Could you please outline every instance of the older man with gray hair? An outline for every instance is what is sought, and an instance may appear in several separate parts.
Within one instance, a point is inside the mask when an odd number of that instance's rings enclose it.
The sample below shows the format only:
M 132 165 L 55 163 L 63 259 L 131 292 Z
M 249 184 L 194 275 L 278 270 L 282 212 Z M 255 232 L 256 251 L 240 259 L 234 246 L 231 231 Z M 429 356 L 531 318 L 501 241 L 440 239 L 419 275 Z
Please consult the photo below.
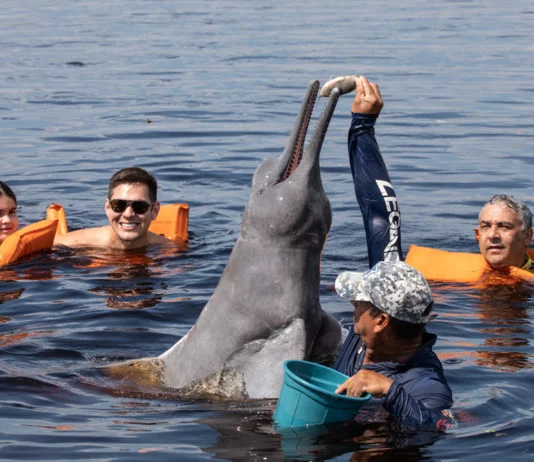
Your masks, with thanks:
M 530 271 L 534 271 L 533 261 L 527 253 L 527 249 L 531 242 L 533 234 L 532 225 L 532 213 L 524 203 L 507 195 L 494 195 L 482 208 L 479 215 L 479 225 L 474 229 L 475 237 L 479 244 L 479 248 L 481 253 L 492 268 L 498 270 L 513 266 Z

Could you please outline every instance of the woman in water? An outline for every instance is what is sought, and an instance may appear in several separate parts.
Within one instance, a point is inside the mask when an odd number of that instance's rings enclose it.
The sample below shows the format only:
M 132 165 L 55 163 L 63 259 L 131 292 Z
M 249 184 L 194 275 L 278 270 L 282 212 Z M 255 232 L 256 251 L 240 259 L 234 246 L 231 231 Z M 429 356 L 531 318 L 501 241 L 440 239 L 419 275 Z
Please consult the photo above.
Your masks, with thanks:
M 0 244 L 10 235 L 16 231 L 18 226 L 17 207 L 17 202 L 15 194 L 9 186 L 4 182 L 0 180 Z

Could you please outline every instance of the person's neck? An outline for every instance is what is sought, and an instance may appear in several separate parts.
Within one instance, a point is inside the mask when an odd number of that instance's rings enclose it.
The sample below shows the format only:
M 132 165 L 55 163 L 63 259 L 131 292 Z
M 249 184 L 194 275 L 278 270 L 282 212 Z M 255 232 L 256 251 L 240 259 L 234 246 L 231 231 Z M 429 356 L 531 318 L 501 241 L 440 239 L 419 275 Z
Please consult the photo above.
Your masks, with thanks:
M 421 346 L 423 342 L 422 335 L 421 335 L 412 339 L 403 339 L 389 338 L 383 342 L 379 342 L 379 348 L 366 348 L 366 356 L 364 360 L 364 364 L 369 364 L 390 361 L 401 363 L 409 359 Z
M 139 238 L 131 241 L 122 240 L 114 233 L 110 226 L 109 232 L 109 236 L 108 245 L 106 245 L 112 249 L 119 250 L 129 250 L 136 249 L 147 246 L 149 243 L 148 237 L 146 234 Z
M 525 254 L 523 260 L 517 264 L 505 265 L 500 265 L 496 266 L 491 264 L 492 263 L 487 262 L 490 268 L 498 272 L 503 272 L 507 273 L 511 267 L 516 267 L 521 269 L 525 267 L 530 260 L 529 254 L 525 252 Z

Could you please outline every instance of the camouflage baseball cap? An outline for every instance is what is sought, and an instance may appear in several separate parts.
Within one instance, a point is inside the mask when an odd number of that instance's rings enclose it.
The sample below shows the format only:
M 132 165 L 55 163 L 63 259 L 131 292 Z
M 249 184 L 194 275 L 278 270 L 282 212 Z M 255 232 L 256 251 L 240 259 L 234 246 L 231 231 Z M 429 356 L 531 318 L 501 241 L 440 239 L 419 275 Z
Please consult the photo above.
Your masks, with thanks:
M 402 261 L 381 261 L 364 273 L 350 272 L 342 272 L 337 278 L 335 284 L 336 290 L 341 297 L 356 301 L 368 301 L 380 310 L 397 319 L 416 324 L 425 324 L 431 319 L 431 307 L 434 301 L 428 283 L 420 272 Z

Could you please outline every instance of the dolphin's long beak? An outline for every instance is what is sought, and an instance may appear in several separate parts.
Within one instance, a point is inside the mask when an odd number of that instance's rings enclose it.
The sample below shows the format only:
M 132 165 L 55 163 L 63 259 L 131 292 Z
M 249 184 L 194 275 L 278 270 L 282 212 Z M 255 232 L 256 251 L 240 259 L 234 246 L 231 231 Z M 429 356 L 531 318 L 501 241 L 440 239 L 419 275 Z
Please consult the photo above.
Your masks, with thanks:
M 313 159 L 313 162 L 317 162 L 328 128 L 339 98 L 341 94 L 340 90 L 338 88 L 334 88 L 330 93 L 328 102 L 322 113 L 311 141 L 307 149 L 310 151 L 310 158 Z
M 295 123 L 283 156 L 286 166 L 280 178 L 279 182 L 286 180 L 293 172 L 297 167 L 302 159 L 306 134 L 319 90 L 319 80 L 309 82 L 308 87 Z
M 302 161 L 304 153 L 304 146 L 306 135 L 312 115 L 315 103 L 319 90 L 319 81 L 315 80 L 309 83 L 307 90 L 286 148 L 282 157 L 285 167 L 279 180 L 281 182 L 287 179 L 296 169 Z M 310 153 L 308 161 L 312 163 L 316 163 L 318 159 L 325 136 L 339 97 L 341 93 L 338 88 L 334 88 L 329 93 L 329 99 L 327 105 L 322 113 L 312 139 L 307 149 Z

